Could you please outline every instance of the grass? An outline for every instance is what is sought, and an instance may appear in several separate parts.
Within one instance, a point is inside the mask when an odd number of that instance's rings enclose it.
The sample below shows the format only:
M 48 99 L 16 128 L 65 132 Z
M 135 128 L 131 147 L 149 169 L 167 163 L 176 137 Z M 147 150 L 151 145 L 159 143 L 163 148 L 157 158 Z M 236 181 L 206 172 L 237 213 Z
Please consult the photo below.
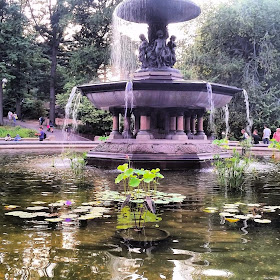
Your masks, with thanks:
M 18 134 L 19 134 L 21 138 L 34 138 L 38 137 L 34 134 L 38 132 L 37 131 L 32 129 L 23 128 L 19 126 L 14 127 L 6 126 L 1 126 L 0 129 L 0 138 L 4 138 L 8 133 L 13 138 Z

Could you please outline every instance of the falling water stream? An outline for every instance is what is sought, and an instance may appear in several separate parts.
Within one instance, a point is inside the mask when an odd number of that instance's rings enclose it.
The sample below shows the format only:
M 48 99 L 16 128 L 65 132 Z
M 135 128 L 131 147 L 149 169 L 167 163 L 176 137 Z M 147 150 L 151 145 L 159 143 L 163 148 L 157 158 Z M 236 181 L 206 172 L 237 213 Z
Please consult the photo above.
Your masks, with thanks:
M 244 88 L 243 90 L 244 100 L 246 107 L 246 116 L 248 125 L 247 125 L 246 129 L 248 134 L 251 135 L 252 125 L 253 127 L 253 121 L 251 117 L 250 116 L 250 112 L 249 103 L 248 94 L 246 90 Z
M 77 130 L 78 125 L 77 118 L 78 109 L 80 104 L 82 95 L 81 95 L 80 91 L 77 90 L 77 86 L 74 86 L 72 89 L 66 105 L 65 108 L 65 115 L 63 127 L 62 132 L 63 130 L 64 135 L 64 139 L 65 139 L 70 136 L 66 134 L 66 128 L 68 128 L 70 124 L 70 117 L 72 118 L 71 122 L 73 131 Z
M 229 113 L 228 104 L 226 104 L 225 108 L 224 106 L 225 121 L 226 128 L 225 135 L 226 140 L 228 138 L 229 130 L 230 132 L 229 121 Z
M 211 132 L 215 134 L 216 133 L 216 129 L 214 121 L 214 109 L 215 111 L 213 96 L 212 87 L 210 83 L 208 83 L 206 84 L 207 88 L 208 100 L 210 112 L 209 120 Z

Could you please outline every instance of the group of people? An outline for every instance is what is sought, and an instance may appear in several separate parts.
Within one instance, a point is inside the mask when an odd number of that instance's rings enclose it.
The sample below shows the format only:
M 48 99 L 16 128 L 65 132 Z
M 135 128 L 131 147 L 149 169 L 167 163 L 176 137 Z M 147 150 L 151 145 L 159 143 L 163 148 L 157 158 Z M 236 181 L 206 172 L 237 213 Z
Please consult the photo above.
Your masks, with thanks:
M 252 135 L 253 143 L 254 144 L 260 144 L 258 143 L 262 140 L 264 144 L 269 144 L 270 139 L 272 134 L 271 129 L 266 125 L 264 125 L 263 134 L 262 133 L 262 138 L 259 136 L 258 131 L 257 129 L 254 130 Z M 274 139 L 278 142 L 280 142 L 280 128 L 277 128 L 273 135 L 272 139 Z M 249 138 L 249 136 L 245 129 L 243 129 L 241 130 L 242 136 L 242 140 L 250 139 Z
M 11 141 L 12 140 L 17 141 L 21 141 L 22 139 L 18 133 L 13 139 L 10 135 L 11 134 L 7 134 L 4 139 L 6 141 Z
M 16 123 L 16 121 L 18 118 L 17 114 L 10 111 L 8 113 L 8 119 L 10 123 L 13 122 L 14 122 L 15 125 Z

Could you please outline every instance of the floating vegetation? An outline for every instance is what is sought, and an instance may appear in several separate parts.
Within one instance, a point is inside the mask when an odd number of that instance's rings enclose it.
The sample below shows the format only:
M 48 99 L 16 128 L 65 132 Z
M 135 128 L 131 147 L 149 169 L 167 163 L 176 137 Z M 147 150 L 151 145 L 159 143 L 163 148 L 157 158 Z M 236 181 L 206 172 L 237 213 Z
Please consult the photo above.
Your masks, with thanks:
M 217 207 L 205 207 L 202 211 L 208 213 L 214 213 L 219 212 L 219 216 L 221 217 L 221 221 L 222 225 L 226 221 L 230 223 L 234 223 L 246 221 L 251 221 L 252 223 L 263 224 L 269 224 L 273 221 L 271 219 L 267 219 L 268 215 L 272 215 L 276 213 L 277 216 L 273 216 L 273 218 L 277 219 L 277 217 L 280 213 L 280 206 L 271 206 L 258 203 L 249 203 L 247 204 L 238 202 L 233 204 L 226 204 L 222 205 L 219 210 Z

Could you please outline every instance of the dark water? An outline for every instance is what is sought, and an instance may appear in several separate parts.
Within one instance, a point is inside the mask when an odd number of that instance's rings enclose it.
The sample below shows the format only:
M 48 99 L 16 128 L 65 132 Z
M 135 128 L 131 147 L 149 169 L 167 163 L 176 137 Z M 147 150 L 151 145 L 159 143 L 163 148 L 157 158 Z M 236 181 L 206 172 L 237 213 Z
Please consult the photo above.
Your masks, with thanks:
M 117 190 L 114 180 L 117 175 L 115 171 L 104 171 L 88 167 L 83 179 L 77 179 L 65 161 L 53 156 L 0 155 L 0 190 L 1 194 L 0 223 L 0 279 L 65 279 L 69 280 L 84 279 L 132 279 L 147 279 L 151 280 L 170 279 L 178 280 L 197 279 L 280 279 L 280 222 L 278 212 L 273 213 L 273 223 L 266 225 L 246 225 L 239 223 L 221 223 L 218 213 L 210 214 L 203 211 L 204 206 L 219 206 L 226 202 L 265 203 L 269 205 L 280 205 L 280 177 L 276 167 L 266 170 L 266 165 L 259 167 L 262 171 L 257 175 L 253 184 L 247 184 L 246 192 L 242 194 L 227 194 L 217 186 L 215 175 L 208 170 L 177 172 L 166 172 L 160 187 L 162 191 L 181 193 L 187 197 L 183 203 L 159 208 L 162 219 L 158 227 L 169 232 L 170 236 L 166 241 L 146 248 L 129 248 L 116 236 L 116 212 L 114 207 L 110 208 L 110 217 L 91 220 L 85 227 L 70 223 L 63 223 L 56 228 L 43 220 L 25 220 L 5 215 L 5 205 L 15 204 L 25 208 L 35 201 L 45 201 L 49 203 L 61 200 L 73 200 L 77 204 L 94 200 L 96 192 L 108 189 Z

